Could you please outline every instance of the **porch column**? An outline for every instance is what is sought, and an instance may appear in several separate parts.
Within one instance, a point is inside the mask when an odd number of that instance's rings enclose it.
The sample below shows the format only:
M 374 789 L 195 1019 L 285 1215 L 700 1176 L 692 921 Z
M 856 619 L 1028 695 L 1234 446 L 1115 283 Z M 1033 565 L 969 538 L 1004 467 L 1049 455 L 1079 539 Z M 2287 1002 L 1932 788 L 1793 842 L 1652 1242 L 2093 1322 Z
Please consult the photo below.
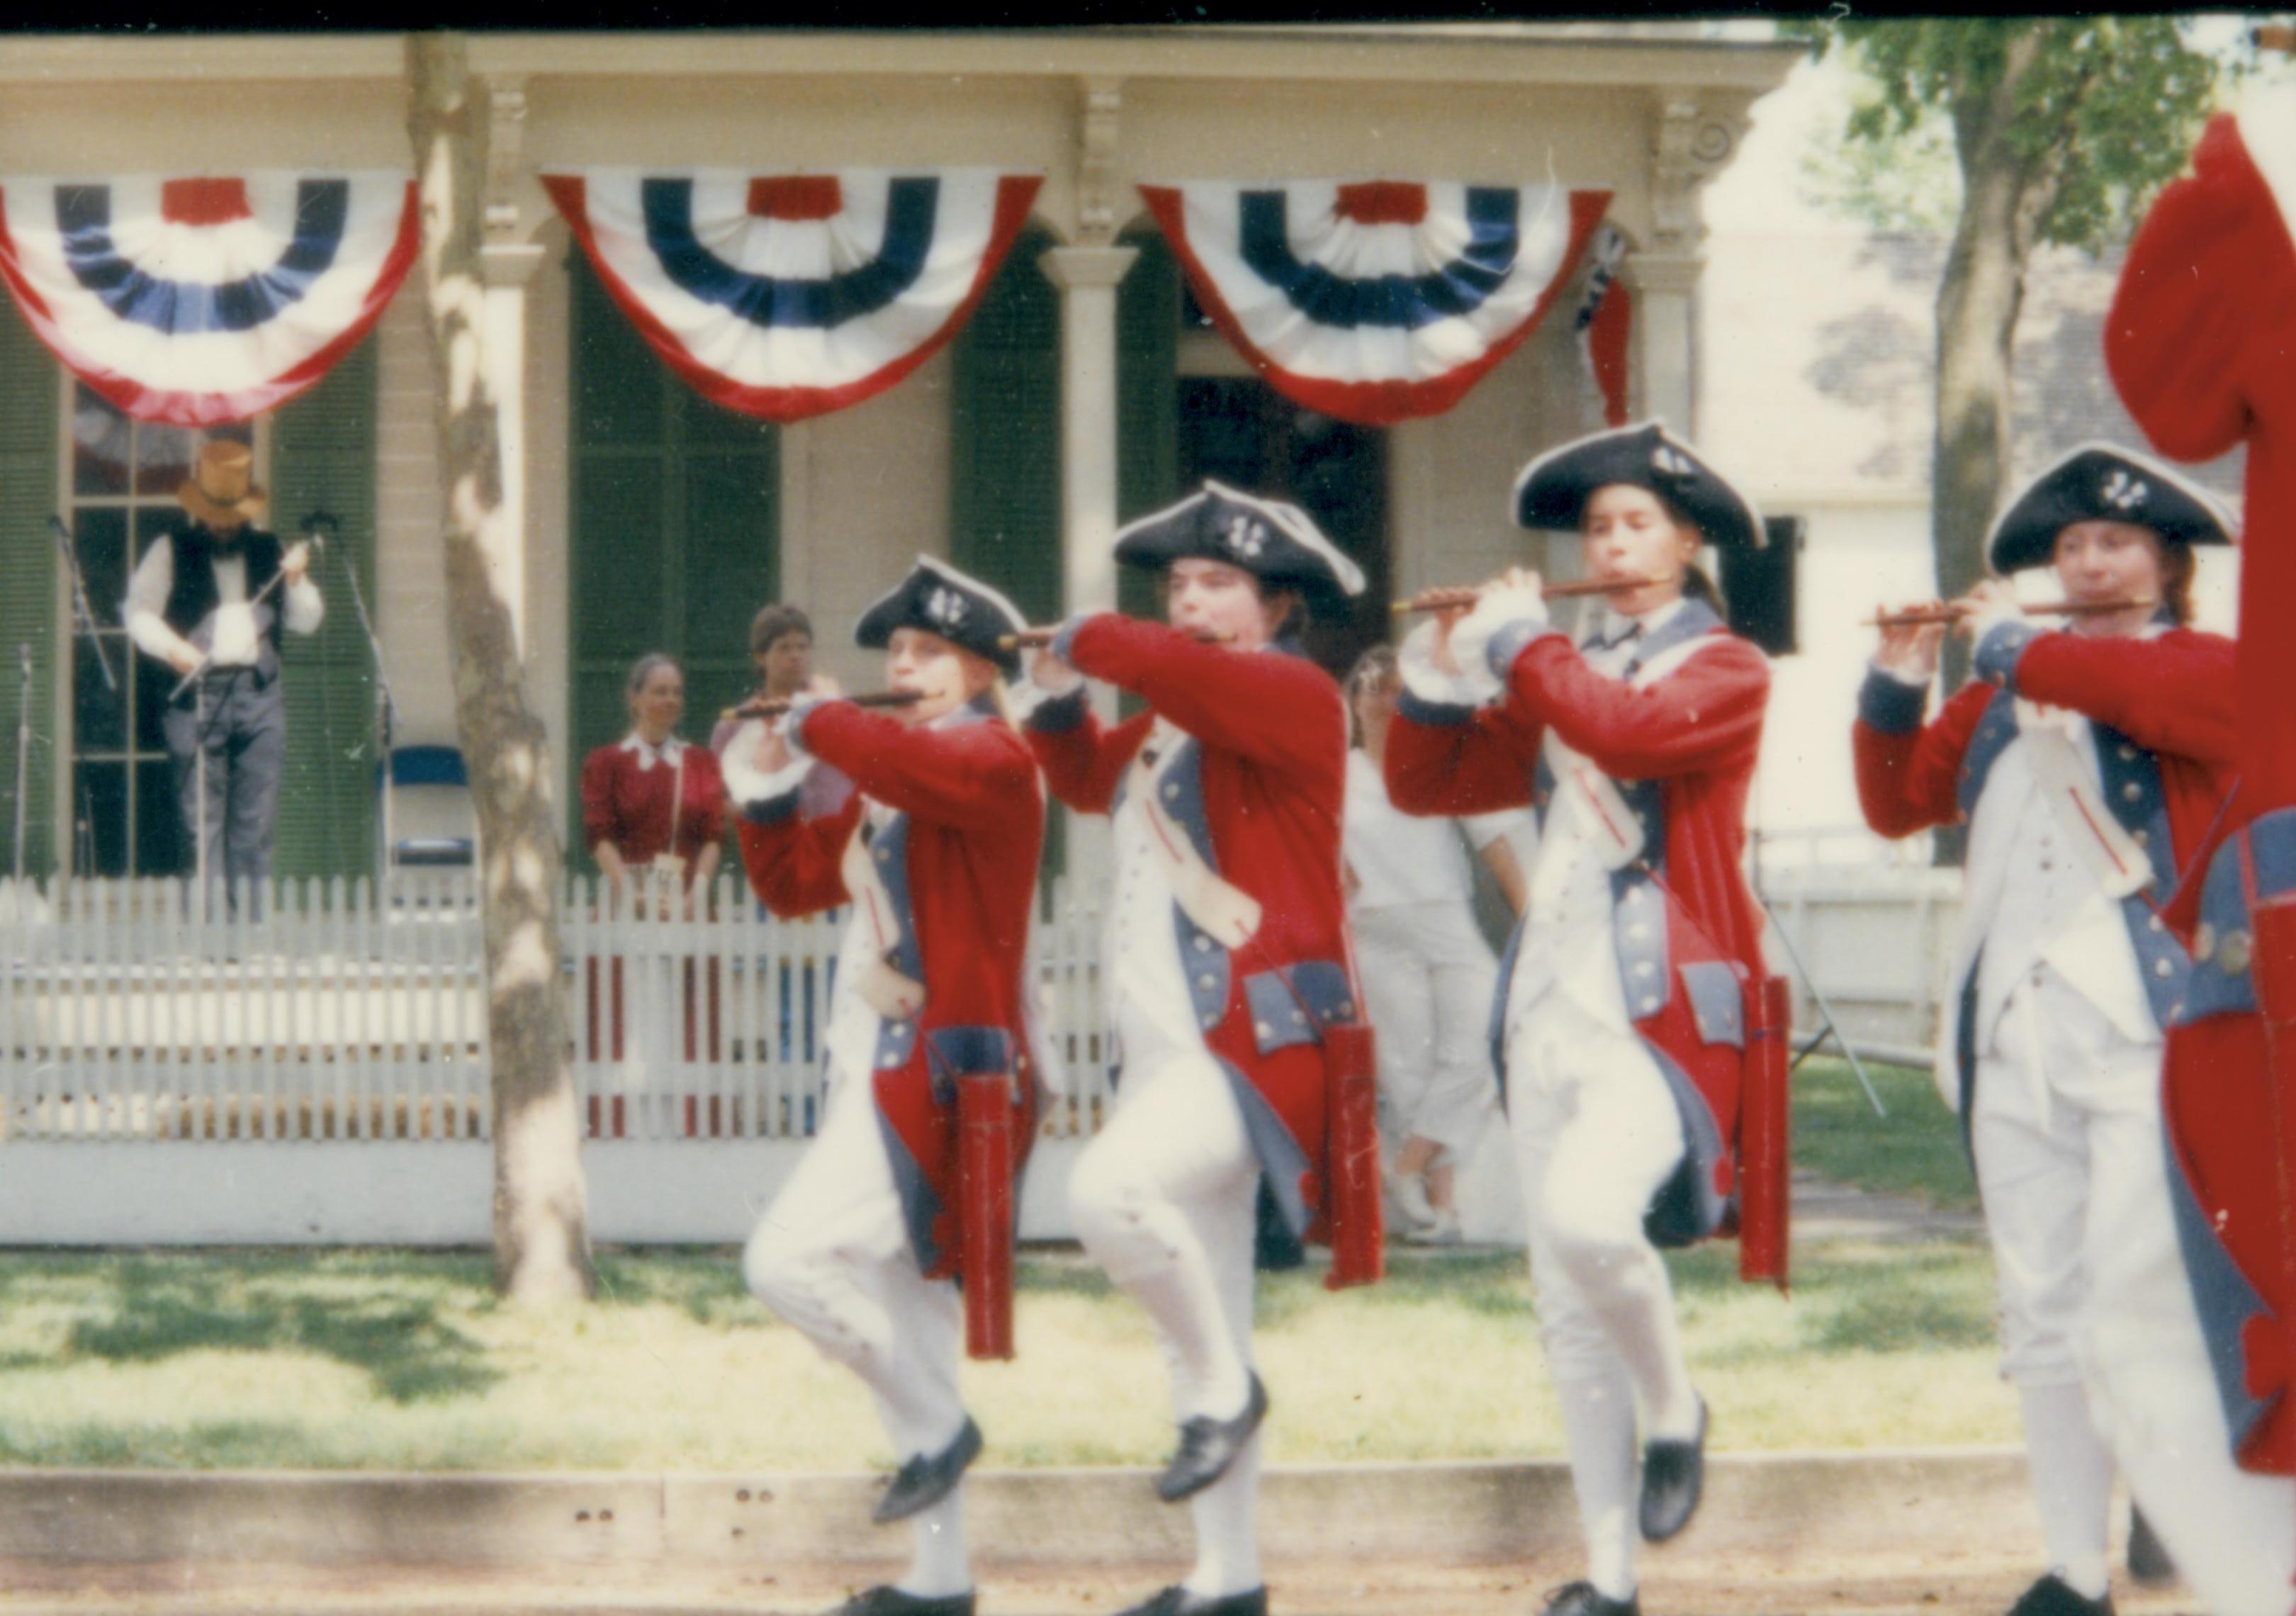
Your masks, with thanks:
M 527 221 L 520 202 L 523 126 L 528 104 L 524 75 L 497 74 L 487 77 L 488 191 L 480 257 L 484 289 L 480 365 L 488 390 L 497 403 L 501 488 L 500 518 L 487 554 L 496 590 L 512 617 L 515 647 L 522 662 L 526 647 L 527 459 L 525 347 L 528 283 L 545 255 L 543 246 L 527 238 Z
M 1109 548 L 1117 524 L 1118 462 L 1116 289 L 1139 254 L 1136 248 L 1108 245 L 1054 248 L 1041 255 L 1039 266 L 1060 291 L 1062 363 L 1062 487 L 1063 530 L 1064 605 L 1070 612 L 1115 608 L 1115 565 Z
M 1116 566 L 1111 552 L 1118 503 L 1117 288 L 1138 255 L 1136 249 L 1106 244 L 1048 249 L 1038 260 L 1043 271 L 1060 291 L 1063 607 L 1068 613 L 1116 608 Z M 1071 814 L 1065 816 L 1069 889 L 1087 893 L 1098 892 L 1113 864 L 1109 822 L 1104 816 Z M 1095 685 L 1092 700 L 1103 722 L 1116 718 L 1115 694 L 1106 685 Z
M 1660 418 L 1679 438 L 1696 440 L 1693 296 L 1704 261 L 1700 257 L 1628 254 L 1623 270 L 1635 298 L 1635 412 L 1639 418 Z

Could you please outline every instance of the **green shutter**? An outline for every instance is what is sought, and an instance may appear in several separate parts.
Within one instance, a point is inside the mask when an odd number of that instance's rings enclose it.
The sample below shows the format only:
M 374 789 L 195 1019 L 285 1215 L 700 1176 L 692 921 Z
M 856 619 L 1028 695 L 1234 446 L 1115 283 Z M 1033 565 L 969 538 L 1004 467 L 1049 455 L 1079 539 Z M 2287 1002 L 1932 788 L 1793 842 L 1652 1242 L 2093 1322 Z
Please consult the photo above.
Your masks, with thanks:
M 376 868 L 379 755 L 372 652 L 361 627 L 348 571 L 354 567 L 371 613 L 375 608 L 377 341 L 372 334 L 312 389 L 281 408 L 273 419 L 270 444 L 272 524 L 284 543 L 294 544 L 305 516 L 321 509 L 338 516 L 341 529 L 312 567 L 326 603 L 322 628 L 312 636 L 283 636 L 288 739 L 274 855 L 275 873 L 283 876 L 367 874 Z
M 55 873 L 53 795 L 56 736 L 54 691 L 59 628 L 55 603 L 56 549 L 45 520 L 56 505 L 60 418 L 57 367 L 11 305 L 0 320 L 0 874 L 12 872 L 15 857 L 15 750 L 23 694 L 17 647 L 29 645 L 32 663 L 32 734 L 26 792 L 23 864 L 28 875 Z
M 778 591 L 780 461 L 777 428 L 707 402 L 658 361 L 579 256 L 570 258 L 572 315 L 570 645 L 572 680 L 568 752 L 570 820 L 579 827 L 579 768 L 588 751 L 618 739 L 629 726 L 623 686 L 631 663 L 652 650 L 676 657 L 686 676 L 687 710 L 681 734 L 705 742 L 720 710 L 749 691 L 756 681 L 746 643 L 749 621 Z M 567 854 L 576 868 L 594 868 L 577 829 Z
M 1033 226 L 1021 235 L 953 348 L 950 466 L 950 554 L 954 563 L 1005 592 L 1033 622 L 1057 621 L 1063 605 L 1061 515 L 1059 312 L 1056 290 L 1039 268 L 1038 257 L 1053 242 L 1049 234 Z
M 1140 255 L 1118 290 L 1119 520 L 1129 521 L 1178 499 L 1178 398 L 1177 359 L 1181 312 L 1181 281 L 1177 264 L 1160 234 L 1144 226 L 1124 236 L 1123 244 L 1137 247 Z M 1119 607 L 1133 615 L 1159 616 L 1152 577 L 1127 568 L 1119 577 Z

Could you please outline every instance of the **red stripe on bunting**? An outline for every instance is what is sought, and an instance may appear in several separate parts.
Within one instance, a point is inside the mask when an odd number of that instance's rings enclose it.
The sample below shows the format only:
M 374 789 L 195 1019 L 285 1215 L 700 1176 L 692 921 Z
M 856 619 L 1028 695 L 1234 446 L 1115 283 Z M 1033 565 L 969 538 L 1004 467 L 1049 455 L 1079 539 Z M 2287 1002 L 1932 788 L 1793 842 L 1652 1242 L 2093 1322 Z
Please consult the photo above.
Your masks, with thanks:
M 1340 381 L 1304 376 L 1284 368 L 1251 342 L 1220 294 L 1218 284 L 1195 254 L 1185 233 L 1180 189 L 1144 184 L 1137 187 L 1189 277 L 1200 304 L 1226 338 L 1276 390 L 1308 408 L 1357 424 L 1382 426 L 1447 412 L 1540 325 L 1556 299 L 1573 278 L 1613 194 L 1608 190 L 1573 190 L 1570 194 L 1570 234 L 1563 259 L 1529 316 L 1475 360 L 1426 381 Z
M 693 357 L 673 332 L 664 326 L 602 258 L 586 212 L 584 181 L 578 175 L 542 175 L 541 179 L 612 299 L 663 362 L 705 398 L 739 413 L 785 424 L 857 405 L 899 382 L 950 340 L 972 314 L 1028 218 L 1043 179 L 1039 176 L 1000 176 L 990 239 L 967 295 L 933 335 L 900 358 L 852 383 L 832 388 L 763 388 L 738 383 Z
M 409 180 L 396 239 L 357 317 L 336 338 L 263 386 L 226 394 L 146 389 L 141 382 L 86 364 L 63 339 L 53 314 L 16 267 L 17 251 L 6 218 L 4 195 L 0 193 L 0 273 L 36 337 L 78 379 L 126 414 L 137 420 L 197 428 L 242 422 L 283 404 L 308 390 L 363 340 L 389 304 L 410 268 L 419 244 L 419 211 L 416 183 Z

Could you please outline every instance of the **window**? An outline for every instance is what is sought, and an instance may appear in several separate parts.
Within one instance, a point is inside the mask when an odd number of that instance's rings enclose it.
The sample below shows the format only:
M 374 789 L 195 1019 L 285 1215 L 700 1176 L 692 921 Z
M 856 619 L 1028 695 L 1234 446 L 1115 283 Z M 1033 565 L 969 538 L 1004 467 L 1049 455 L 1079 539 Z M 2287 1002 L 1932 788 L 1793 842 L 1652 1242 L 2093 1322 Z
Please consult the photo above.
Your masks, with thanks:
M 134 421 L 83 384 L 73 381 L 66 451 L 66 522 L 72 529 L 100 646 L 119 688 L 108 686 L 86 633 L 75 630 L 70 663 L 72 692 L 71 867 L 78 874 L 111 876 L 172 874 L 182 868 L 188 849 L 183 846 L 161 719 L 176 677 L 166 666 L 135 652 L 125 629 L 125 602 L 129 578 L 147 547 L 184 517 L 176 494 L 188 477 L 201 432 Z M 257 450 L 257 483 L 263 484 L 264 447 L 250 423 L 215 428 L 203 436 L 246 442 Z

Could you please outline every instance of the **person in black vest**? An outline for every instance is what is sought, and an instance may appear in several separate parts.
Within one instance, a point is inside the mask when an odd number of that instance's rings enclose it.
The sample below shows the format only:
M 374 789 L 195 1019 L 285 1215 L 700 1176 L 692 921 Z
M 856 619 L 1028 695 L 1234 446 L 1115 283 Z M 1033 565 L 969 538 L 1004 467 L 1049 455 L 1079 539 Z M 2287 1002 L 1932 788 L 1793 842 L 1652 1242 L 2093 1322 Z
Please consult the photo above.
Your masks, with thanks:
M 287 737 L 280 650 L 282 630 L 309 636 L 322 624 L 324 599 L 308 575 L 308 545 L 287 546 L 260 526 L 268 501 L 251 480 L 251 452 L 246 445 L 219 439 L 201 445 L 192 476 L 177 493 L 191 521 L 152 543 L 129 581 L 125 617 L 130 636 L 140 650 L 168 669 L 168 688 L 196 669 L 199 675 L 163 716 L 186 847 L 209 876 L 261 883 L 269 873 Z M 204 772 L 204 860 L 198 856 Z

